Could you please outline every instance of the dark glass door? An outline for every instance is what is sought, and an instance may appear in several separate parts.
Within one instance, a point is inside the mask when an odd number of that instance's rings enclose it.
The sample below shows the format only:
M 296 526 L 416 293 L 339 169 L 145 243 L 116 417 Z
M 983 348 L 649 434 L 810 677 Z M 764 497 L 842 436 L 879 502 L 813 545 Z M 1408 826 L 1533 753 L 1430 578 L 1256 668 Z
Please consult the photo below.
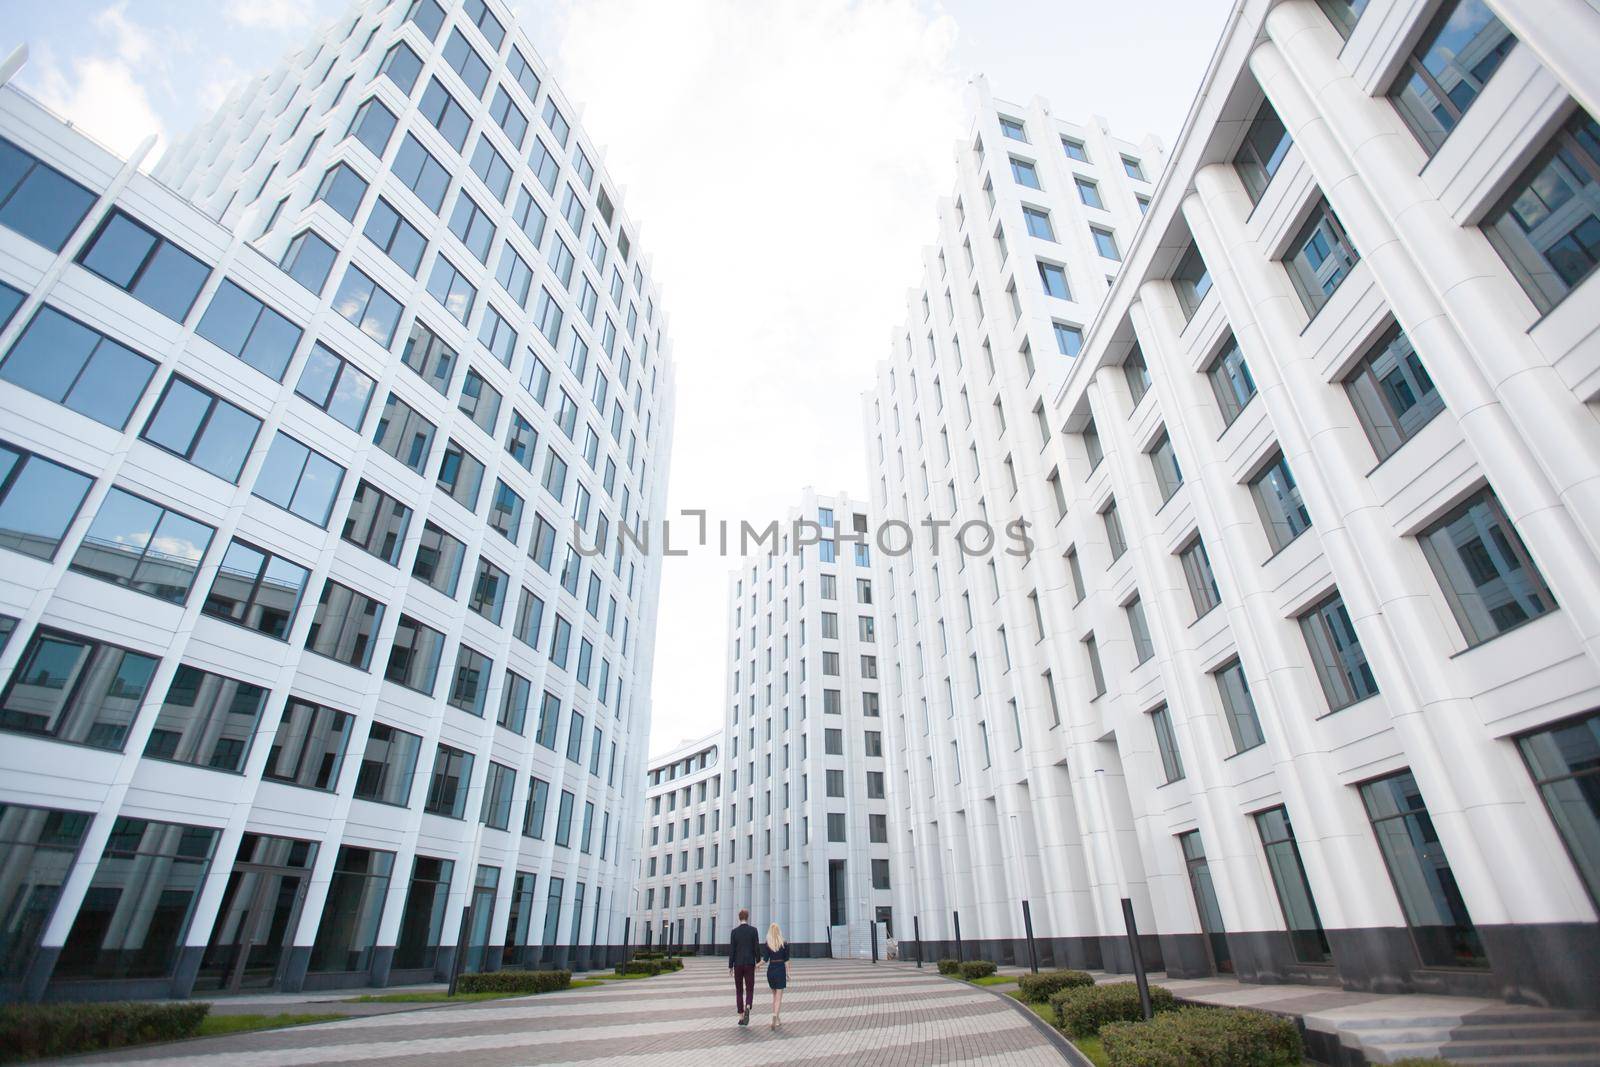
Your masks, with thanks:
M 247 834 L 241 844 L 239 857 L 229 878 L 213 932 L 200 966 L 194 988 L 198 991 L 234 992 L 275 988 L 286 950 L 293 937 L 309 877 L 314 843 Z

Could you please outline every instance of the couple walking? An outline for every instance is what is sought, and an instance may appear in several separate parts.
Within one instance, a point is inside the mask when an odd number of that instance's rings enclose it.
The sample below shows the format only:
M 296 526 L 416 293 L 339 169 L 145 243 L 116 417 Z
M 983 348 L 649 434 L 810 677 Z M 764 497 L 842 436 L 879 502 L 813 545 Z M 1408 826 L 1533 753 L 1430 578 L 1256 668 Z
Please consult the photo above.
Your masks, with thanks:
M 773 1011 L 771 1028 L 776 1029 L 780 1024 L 779 1014 L 783 992 L 786 987 L 786 965 L 791 955 L 777 922 L 770 923 L 765 943 L 761 943 L 757 930 L 748 922 L 749 911 L 742 908 L 739 912 L 739 924 L 731 933 L 729 947 L 729 966 L 734 978 L 736 990 L 736 1010 L 739 1015 L 739 1025 L 747 1027 L 753 1006 L 755 967 L 759 959 L 767 962 L 767 980 L 773 994 Z

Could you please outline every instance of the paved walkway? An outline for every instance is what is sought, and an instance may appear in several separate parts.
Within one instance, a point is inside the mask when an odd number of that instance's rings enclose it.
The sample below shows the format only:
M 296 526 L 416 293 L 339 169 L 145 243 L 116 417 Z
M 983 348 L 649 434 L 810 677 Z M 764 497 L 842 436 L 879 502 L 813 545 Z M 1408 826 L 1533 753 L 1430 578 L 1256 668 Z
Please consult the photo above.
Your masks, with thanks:
M 374 1065 L 437 1065 L 588 1064 L 636 1059 L 654 1065 L 772 1064 L 893 1065 L 950 1064 L 1060 1065 L 1064 1058 L 1027 1017 L 994 994 L 909 968 L 852 961 L 798 960 L 791 962 L 781 1030 L 769 1030 L 770 1012 L 754 1011 L 750 1027 L 737 1027 L 726 963 L 719 959 L 689 959 L 684 972 L 536 997 L 432 1007 L 377 1017 L 360 1017 L 280 1031 L 211 1038 L 76 1058 L 71 1062 L 137 1064 L 145 1067 L 282 1067 L 359 1062 Z M 770 995 L 758 973 L 756 1003 L 770 1005 Z M 256 1010 L 291 1010 L 262 1003 Z

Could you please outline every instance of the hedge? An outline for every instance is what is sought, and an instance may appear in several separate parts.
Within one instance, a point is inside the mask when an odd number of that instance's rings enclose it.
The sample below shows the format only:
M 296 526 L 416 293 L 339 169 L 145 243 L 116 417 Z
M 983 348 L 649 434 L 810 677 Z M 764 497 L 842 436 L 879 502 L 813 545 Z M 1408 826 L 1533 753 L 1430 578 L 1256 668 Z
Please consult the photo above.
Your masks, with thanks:
M 503 970 L 494 972 L 462 974 L 457 980 L 457 992 L 461 994 L 474 993 L 510 993 L 537 994 L 569 988 L 572 976 L 571 970 Z
M 114 1002 L 110 1003 L 20 1004 L 0 1006 L 0 1063 L 89 1052 L 157 1041 L 170 1041 L 194 1036 L 212 1006 L 205 1001 L 179 1004 Z
M 1301 1036 L 1294 1020 L 1259 1011 L 1211 1007 L 1186 1007 L 1159 1015 L 1147 1022 L 1108 1024 L 1099 1036 L 1110 1067 L 1298 1067 L 1303 1061 Z
M 664 961 L 655 959 L 637 959 L 618 964 L 615 969 L 615 973 L 619 975 L 638 974 L 654 976 L 662 973 Z
M 1058 1027 L 1074 1037 L 1088 1037 L 1096 1034 L 1107 1023 L 1140 1021 L 1144 1018 L 1136 982 L 1119 982 L 1106 984 L 1072 987 L 1052 994 L 1048 1000 L 1055 1012 Z M 1177 1005 L 1171 992 L 1161 986 L 1151 986 L 1149 990 L 1153 1012 L 1173 1011 Z
M 997 972 L 997 964 L 991 961 L 980 960 L 978 961 L 967 961 L 960 964 L 959 971 L 960 977 L 969 981 L 991 976 Z
M 938 970 L 941 975 L 955 975 L 959 973 L 960 961 L 952 958 L 945 958 L 939 960 L 937 964 Z
M 1094 985 L 1094 978 L 1085 971 L 1062 969 L 1022 975 L 1019 979 L 1019 987 L 1024 999 L 1031 1003 L 1047 1003 L 1052 995 L 1065 989 Z
M 662 952 L 642 950 L 634 953 L 632 958 L 636 960 L 659 960 L 665 957 Z

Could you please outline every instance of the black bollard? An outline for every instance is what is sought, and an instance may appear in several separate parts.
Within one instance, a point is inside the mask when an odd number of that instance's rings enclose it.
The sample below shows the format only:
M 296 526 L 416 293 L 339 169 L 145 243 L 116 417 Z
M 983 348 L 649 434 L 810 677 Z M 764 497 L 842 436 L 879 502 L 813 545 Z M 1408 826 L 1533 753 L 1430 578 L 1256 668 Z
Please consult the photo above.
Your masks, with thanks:
M 1133 906 L 1130 898 L 1122 898 L 1121 903 L 1133 964 L 1144 1020 L 1150 1020 L 1153 1015 L 1146 972 L 1139 943 Z
M 1028 900 L 1022 900 L 1022 909 L 1029 952 L 1031 969 L 1033 973 L 1038 973 L 1039 969 L 1034 934 L 1031 919 L 1031 910 Z

